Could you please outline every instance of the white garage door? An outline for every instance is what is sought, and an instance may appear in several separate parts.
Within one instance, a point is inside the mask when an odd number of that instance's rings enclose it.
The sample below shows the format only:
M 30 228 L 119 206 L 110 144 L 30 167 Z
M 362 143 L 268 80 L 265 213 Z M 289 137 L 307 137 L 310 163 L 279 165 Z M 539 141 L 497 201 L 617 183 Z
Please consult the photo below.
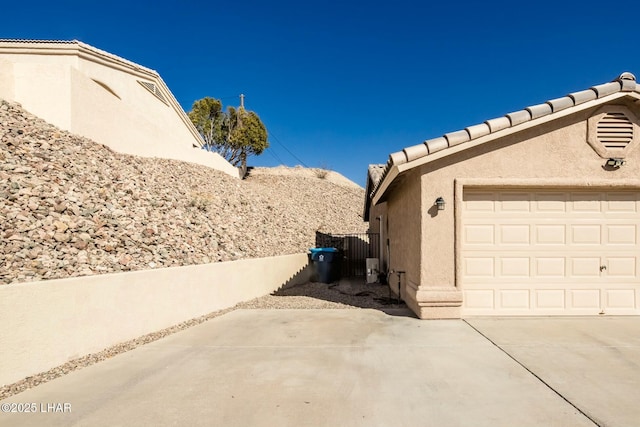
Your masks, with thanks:
M 640 191 L 612 191 L 480 190 L 468 190 L 464 191 L 463 200 L 460 272 L 464 296 L 463 315 L 555 315 L 640 314 Z

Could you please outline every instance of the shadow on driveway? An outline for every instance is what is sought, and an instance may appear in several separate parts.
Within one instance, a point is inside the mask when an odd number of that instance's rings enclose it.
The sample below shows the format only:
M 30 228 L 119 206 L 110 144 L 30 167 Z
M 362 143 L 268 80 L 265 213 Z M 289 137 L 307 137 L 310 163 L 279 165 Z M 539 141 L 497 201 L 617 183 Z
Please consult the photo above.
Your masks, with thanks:
M 249 309 L 347 309 L 351 308 L 376 309 L 392 315 L 415 317 L 402 300 L 398 300 L 390 291 L 389 285 L 379 283 L 367 284 L 363 278 L 348 278 L 329 284 L 317 282 L 312 282 L 284 287 L 269 295 L 239 304 L 236 308 Z

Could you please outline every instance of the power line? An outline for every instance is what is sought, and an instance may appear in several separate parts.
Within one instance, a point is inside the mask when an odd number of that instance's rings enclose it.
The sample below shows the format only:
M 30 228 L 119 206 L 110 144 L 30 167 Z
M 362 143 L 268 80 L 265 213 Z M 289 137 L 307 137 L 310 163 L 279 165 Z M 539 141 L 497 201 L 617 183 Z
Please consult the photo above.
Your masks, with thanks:
M 280 164 L 284 165 L 285 163 L 273 150 L 268 148 L 266 151 L 267 152 L 277 160 Z
M 291 151 L 281 142 L 279 140 L 273 133 L 273 132 L 268 130 L 268 134 L 279 144 L 293 157 L 303 166 L 308 168 L 309 166 L 307 165 L 298 157 Z

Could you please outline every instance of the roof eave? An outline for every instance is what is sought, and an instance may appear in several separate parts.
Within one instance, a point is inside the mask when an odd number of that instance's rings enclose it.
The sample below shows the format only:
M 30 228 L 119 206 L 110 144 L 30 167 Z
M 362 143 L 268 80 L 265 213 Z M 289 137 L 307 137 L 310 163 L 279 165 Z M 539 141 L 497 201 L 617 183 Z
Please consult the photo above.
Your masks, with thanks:
M 513 134 L 518 133 L 542 124 L 575 114 L 621 98 L 630 97 L 636 99 L 635 103 L 640 104 L 640 93 L 633 91 L 627 92 L 619 92 L 586 102 L 564 110 L 537 118 L 466 142 L 416 159 L 409 162 L 398 165 L 393 165 L 376 190 L 372 198 L 373 204 L 379 203 L 394 186 L 392 184 L 399 176 L 412 169 L 455 154 Z

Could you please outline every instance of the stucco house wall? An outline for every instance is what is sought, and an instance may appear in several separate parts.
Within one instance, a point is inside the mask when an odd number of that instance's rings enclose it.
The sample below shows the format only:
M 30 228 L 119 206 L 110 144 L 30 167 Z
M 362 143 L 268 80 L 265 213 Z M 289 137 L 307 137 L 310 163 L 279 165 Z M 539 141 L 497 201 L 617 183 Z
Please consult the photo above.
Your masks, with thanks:
M 407 270 L 407 288 L 402 297 L 420 318 L 461 318 L 463 300 L 461 254 L 463 196 L 465 189 L 476 188 L 504 189 L 515 188 L 575 189 L 640 190 L 640 120 L 640 100 L 635 91 L 628 95 L 623 92 L 596 99 L 539 120 L 532 120 L 493 135 L 488 135 L 421 156 L 412 156 L 418 146 L 404 150 L 409 162 L 394 164 L 397 154 L 392 154 L 384 177 L 377 188 L 371 194 L 371 212 L 375 211 L 375 202 L 385 204 L 388 211 L 392 252 L 390 268 Z M 634 139 L 624 152 L 625 165 L 619 168 L 606 168 L 605 163 L 612 154 L 590 144 L 589 119 L 610 106 L 630 112 L 635 134 Z M 435 201 L 439 196 L 446 200 L 445 210 L 437 211 Z M 422 163 L 412 167 L 412 162 Z
M 216 153 L 210 153 L 201 149 L 203 142 L 183 110 L 157 72 L 77 41 L 63 42 L 0 40 L 0 97 L 21 104 L 25 109 L 62 129 L 84 136 L 109 147 L 118 152 L 148 157 L 157 157 L 187 161 L 215 168 L 235 177 L 239 176 L 238 170 Z

